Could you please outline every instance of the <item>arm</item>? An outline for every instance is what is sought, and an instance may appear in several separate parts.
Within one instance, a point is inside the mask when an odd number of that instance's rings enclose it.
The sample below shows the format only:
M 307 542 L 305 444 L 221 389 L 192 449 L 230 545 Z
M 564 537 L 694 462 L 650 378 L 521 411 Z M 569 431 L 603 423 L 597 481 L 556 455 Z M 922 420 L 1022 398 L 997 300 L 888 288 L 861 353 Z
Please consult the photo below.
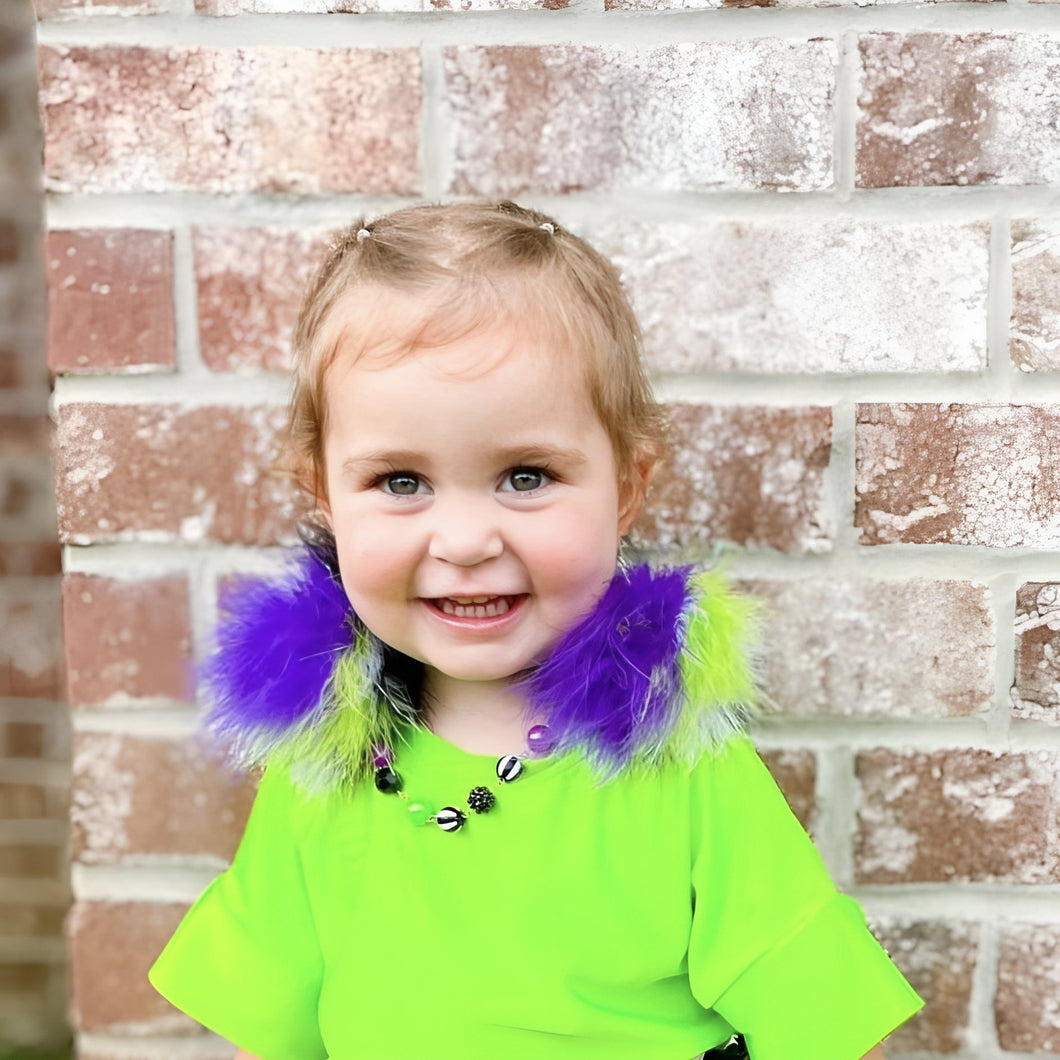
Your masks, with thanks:
M 234 1060 L 257 1060 L 259 1059 L 242 1050 L 238 1050 L 235 1056 Z M 875 1060 L 877 1059 L 870 1054 L 871 1060 Z
M 867 1054 L 861 1060 L 886 1060 L 885 1055 L 882 1048 L 882 1044 L 878 1044 Z

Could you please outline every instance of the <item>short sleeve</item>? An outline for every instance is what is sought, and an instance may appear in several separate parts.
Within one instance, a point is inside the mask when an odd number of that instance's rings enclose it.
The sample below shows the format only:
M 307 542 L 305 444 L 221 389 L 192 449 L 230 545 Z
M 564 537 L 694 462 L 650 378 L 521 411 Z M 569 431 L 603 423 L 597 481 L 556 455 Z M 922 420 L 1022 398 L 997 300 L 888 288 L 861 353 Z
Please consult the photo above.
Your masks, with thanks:
M 216 878 L 195 902 L 149 973 L 150 983 L 171 1003 L 213 1031 L 263 1060 L 323 1060 L 327 1054 L 319 1033 L 318 1002 L 322 977 L 322 960 L 304 882 L 292 816 L 293 802 L 297 797 L 285 772 L 269 767 L 261 781 L 242 839 L 231 867 Z
M 922 1007 L 923 1003 L 869 931 L 859 902 L 837 891 L 813 843 L 796 818 L 747 737 L 732 740 L 716 757 L 702 760 L 696 774 L 699 843 L 693 866 L 694 911 L 689 950 L 689 983 L 699 1003 L 714 1010 L 744 1036 L 751 1060 L 857 1060 Z

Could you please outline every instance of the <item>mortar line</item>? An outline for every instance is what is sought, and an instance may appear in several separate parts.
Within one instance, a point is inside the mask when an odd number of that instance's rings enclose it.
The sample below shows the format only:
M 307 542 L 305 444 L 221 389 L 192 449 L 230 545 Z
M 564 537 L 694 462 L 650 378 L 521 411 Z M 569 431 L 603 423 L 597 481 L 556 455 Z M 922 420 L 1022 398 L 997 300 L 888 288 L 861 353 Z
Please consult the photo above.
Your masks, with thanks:
M 199 337 L 198 306 L 198 288 L 195 272 L 193 238 L 190 224 L 184 223 L 173 227 L 173 303 L 175 327 L 176 357 L 176 367 L 182 377 L 208 379 L 210 374 L 202 362 Z
M 177 1037 L 153 1036 L 149 1039 L 140 1035 L 130 1036 L 111 1035 L 80 1030 L 77 1035 L 78 1055 L 88 1060 L 101 1056 L 118 1060 L 221 1060 L 232 1060 L 234 1046 L 224 1039 L 209 1032 L 198 1033 L 192 1037 Z
M 853 884 L 853 847 L 856 793 L 853 765 L 853 756 L 849 747 L 839 744 L 818 749 L 816 756 L 818 765 L 815 789 L 815 799 L 820 812 L 820 834 L 817 845 L 837 887 L 848 892 Z
M 823 483 L 821 505 L 831 516 L 833 527 L 835 553 L 853 555 L 859 547 L 857 530 L 855 524 L 856 500 L 856 403 L 849 399 L 841 399 L 832 404 L 832 421 L 831 452 Z
M 988 369 L 986 375 L 996 386 L 997 401 L 1007 402 L 1012 398 L 1014 368 L 1009 352 L 1010 321 L 1012 306 L 1011 225 L 1010 218 L 994 216 L 990 230 L 989 278 L 987 309 L 987 333 Z
M 991 378 L 971 375 L 949 378 L 935 373 L 905 374 L 823 375 L 718 373 L 689 376 L 655 376 L 656 395 L 664 402 L 700 404 L 717 407 L 757 406 L 783 408 L 832 405 L 838 408 L 863 402 L 998 405 Z M 68 375 L 57 377 L 51 403 L 53 412 L 65 405 L 87 402 L 122 404 L 175 405 L 191 408 L 224 406 L 284 408 L 288 404 L 290 375 L 284 371 L 265 371 L 250 373 L 204 371 L 200 374 Z M 1030 380 L 1011 395 L 1014 402 L 1043 406 L 1060 404 L 1060 375 Z
M 1016 635 L 1015 630 L 1015 605 L 1016 593 L 1020 579 L 1015 572 L 1008 570 L 995 575 L 987 581 L 992 595 L 992 607 L 995 623 L 996 636 L 995 659 L 995 677 L 996 681 L 993 706 L 988 715 L 988 723 L 993 737 L 1009 745 L 1012 718 L 1011 691 L 1015 678 Z
M 424 196 L 428 201 L 439 200 L 445 196 L 452 170 L 451 150 L 449 149 L 450 125 L 445 105 L 444 80 L 444 64 L 441 48 L 424 43 L 421 48 L 423 103 L 420 149 L 421 153 Z
M 969 1036 L 973 1047 L 999 1053 L 1000 1049 L 994 1019 L 994 1005 L 999 957 L 999 922 L 996 914 L 984 917 L 981 923 L 980 941 L 969 1003 Z
M 1060 187 L 1026 185 L 1014 188 L 990 185 L 928 187 L 852 188 L 841 198 L 834 190 L 785 192 L 768 189 L 712 188 L 664 191 L 653 188 L 622 188 L 576 191 L 565 194 L 529 193 L 549 212 L 562 216 L 579 215 L 589 223 L 611 221 L 617 217 L 656 223 L 668 220 L 714 222 L 767 220 L 790 227 L 845 218 L 901 224 L 986 223 L 995 218 L 1016 219 L 1029 215 L 1060 215 Z M 336 224 L 356 213 L 377 213 L 423 200 L 421 196 L 369 195 L 355 192 L 333 193 L 303 197 L 267 194 L 249 188 L 235 194 L 175 188 L 154 192 L 46 192 L 45 223 L 49 229 L 88 227 L 120 227 L 169 228 L 190 220 L 222 226 L 292 226 Z M 441 77 L 440 49 L 432 48 L 437 60 L 434 73 Z
M 838 56 L 833 114 L 835 124 L 834 161 L 836 203 L 847 204 L 855 191 L 856 175 L 856 139 L 857 103 L 859 92 L 860 68 L 857 39 L 857 34 L 847 30 L 837 38 Z
M 440 45 L 543 44 L 591 41 L 594 46 L 642 47 L 650 25 L 651 48 L 677 43 L 753 39 L 764 37 L 801 38 L 836 35 L 852 30 L 861 33 L 884 32 L 1056 32 L 1055 13 L 1031 5 L 991 4 L 984 12 L 982 3 L 947 3 L 944 28 L 940 28 L 941 15 L 926 4 L 850 6 L 823 8 L 771 8 L 768 31 L 757 9 L 731 8 L 634 12 L 576 9 L 556 14 L 546 11 L 441 11 L 374 13 L 356 15 L 284 14 L 243 14 L 233 18 L 161 14 L 139 19 L 117 16 L 46 20 L 38 25 L 38 41 L 44 45 L 140 44 L 160 47 L 205 46 L 222 47 L 274 45 L 329 48 L 354 44 L 358 47 L 411 47 L 430 41 Z

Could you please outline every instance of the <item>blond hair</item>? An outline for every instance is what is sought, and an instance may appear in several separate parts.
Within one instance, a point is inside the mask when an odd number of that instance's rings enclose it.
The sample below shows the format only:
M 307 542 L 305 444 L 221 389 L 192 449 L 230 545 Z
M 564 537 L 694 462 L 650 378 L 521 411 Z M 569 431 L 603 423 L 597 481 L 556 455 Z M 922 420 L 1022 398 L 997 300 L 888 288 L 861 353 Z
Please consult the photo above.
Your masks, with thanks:
M 446 344 L 483 326 L 505 321 L 544 340 L 557 355 L 580 357 L 593 406 L 611 441 L 622 486 L 633 480 L 637 471 L 646 479 L 660 457 L 666 424 L 642 363 L 640 329 L 614 266 L 585 242 L 542 213 L 505 201 L 424 205 L 399 209 L 372 222 L 358 219 L 336 240 L 306 291 L 294 336 L 294 378 L 285 441 L 285 464 L 309 492 L 322 497 L 325 474 L 323 454 L 328 412 L 325 400 L 325 379 L 338 351 L 395 356 Z

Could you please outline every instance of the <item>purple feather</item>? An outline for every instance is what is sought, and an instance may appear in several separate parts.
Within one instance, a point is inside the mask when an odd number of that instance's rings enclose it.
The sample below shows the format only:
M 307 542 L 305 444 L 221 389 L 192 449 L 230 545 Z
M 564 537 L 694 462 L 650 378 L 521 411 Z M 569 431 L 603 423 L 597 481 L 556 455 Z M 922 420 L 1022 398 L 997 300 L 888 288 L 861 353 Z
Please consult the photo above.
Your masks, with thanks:
M 349 647 L 352 639 L 352 611 L 342 586 L 318 557 L 308 550 L 299 554 L 295 565 L 279 579 L 245 579 L 226 593 L 214 652 L 199 674 L 210 704 L 207 726 L 218 738 L 242 743 L 251 735 L 281 734 L 310 714 L 320 700 L 338 656 Z
M 551 739 L 558 753 L 580 746 L 599 766 L 617 774 L 641 747 L 667 734 L 681 709 L 679 656 L 684 625 L 683 617 L 689 605 L 689 567 L 654 570 L 644 565 L 617 573 L 595 608 L 563 635 L 545 661 L 521 684 L 534 708 L 546 710 Z

